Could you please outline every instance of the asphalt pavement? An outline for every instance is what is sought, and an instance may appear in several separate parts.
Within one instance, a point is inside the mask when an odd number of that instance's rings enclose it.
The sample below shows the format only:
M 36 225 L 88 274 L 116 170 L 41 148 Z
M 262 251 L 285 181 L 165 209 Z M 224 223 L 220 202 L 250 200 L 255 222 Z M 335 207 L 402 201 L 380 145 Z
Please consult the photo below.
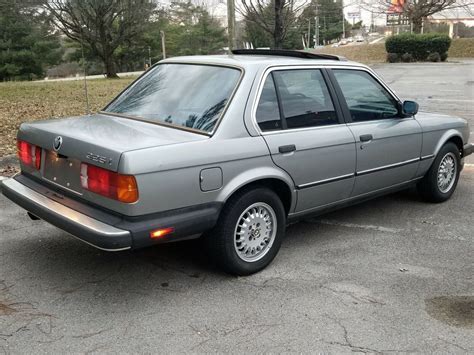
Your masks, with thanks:
M 134 252 L 110 253 L 98 251 L 41 221 L 31 221 L 22 209 L 0 196 L 0 353 L 66 353 L 105 352 L 109 353 L 256 352 L 289 352 L 322 353 L 380 352 L 465 353 L 474 352 L 473 216 L 474 204 L 474 167 L 470 162 L 463 172 L 456 192 L 447 203 L 429 204 L 421 201 L 415 191 L 407 191 L 384 197 L 290 226 L 278 257 L 266 270 L 249 277 L 231 277 L 218 271 L 207 259 L 198 240 L 159 246 Z M 464 63 L 378 65 L 374 67 L 402 97 L 418 100 L 422 109 L 456 114 L 466 118 L 474 125 L 474 62 Z

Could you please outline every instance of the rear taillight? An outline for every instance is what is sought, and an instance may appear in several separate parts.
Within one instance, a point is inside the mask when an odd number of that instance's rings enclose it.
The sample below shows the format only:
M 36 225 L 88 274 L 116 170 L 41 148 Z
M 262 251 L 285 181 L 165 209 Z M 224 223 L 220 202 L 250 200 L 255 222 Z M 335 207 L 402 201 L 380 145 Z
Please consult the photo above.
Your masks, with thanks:
M 138 199 L 138 190 L 135 177 L 130 175 L 124 175 L 91 165 L 83 163 L 81 165 L 81 184 L 83 188 L 106 197 L 127 203 L 135 203 Z
M 34 168 L 39 170 L 41 165 L 41 148 L 22 140 L 17 140 L 17 146 L 18 156 L 21 162 L 26 165 Z

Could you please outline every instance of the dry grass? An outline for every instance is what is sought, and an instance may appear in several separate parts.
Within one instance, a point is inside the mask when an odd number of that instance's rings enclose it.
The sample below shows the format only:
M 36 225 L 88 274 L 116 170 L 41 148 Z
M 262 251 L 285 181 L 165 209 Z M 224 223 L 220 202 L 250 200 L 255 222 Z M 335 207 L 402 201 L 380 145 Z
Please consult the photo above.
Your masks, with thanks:
M 449 57 L 454 58 L 474 58 L 474 38 L 463 38 L 459 39 L 453 40 L 451 46 L 449 50 Z
M 377 43 L 375 44 L 368 44 L 345 46 L 334 48 L 327 46 L 319 52 L 330 54 L 340 55 L 346 57 L 347 59 L 368 64 L 373 63 L 386 61 L 385 43 Z M 474 38 L 463 38 L 453 40 L 448 54 L 450 58 L 474 58 Z
M 0 83 L 0 156 L 16 153 L 16 133 L 20 124 L 24 122 L 63 116 L 80 115 L 85 113 L 85 103 L 83 81 L 64 81 L 62 82 L 22 82 Z M 129 83 L 133 80 L 133 77 L 113 80 L 100 79 L 88 81 L 90 104 L 93 111 L 100 110 Z
M 350 60 L 365 63 L 367 64 L 377 62 L 386 62 L 386 54 L 385 47 L 384 43 L 378 43 L 374 44 L 370 44 L 352 45 L 339 47 L 335 48 L 328 46 L 319 51 L 328 54 L 333 54 L 343 56 Z

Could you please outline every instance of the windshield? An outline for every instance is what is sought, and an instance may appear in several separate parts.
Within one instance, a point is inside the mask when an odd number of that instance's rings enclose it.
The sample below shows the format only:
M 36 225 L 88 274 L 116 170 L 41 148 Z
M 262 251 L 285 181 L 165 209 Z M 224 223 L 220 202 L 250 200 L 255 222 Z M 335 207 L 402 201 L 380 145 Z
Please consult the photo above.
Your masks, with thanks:
M 206 65 L 182 64 L 161 64 L 156 66 L 119 96 L 106 108 L 105 112 L 122 114 L 140 118 L 153 122 L 170 124 L 200 130 L 208 133 L 212 132 L 237 84 L 240 76 L 240 70 L 232 68 Z

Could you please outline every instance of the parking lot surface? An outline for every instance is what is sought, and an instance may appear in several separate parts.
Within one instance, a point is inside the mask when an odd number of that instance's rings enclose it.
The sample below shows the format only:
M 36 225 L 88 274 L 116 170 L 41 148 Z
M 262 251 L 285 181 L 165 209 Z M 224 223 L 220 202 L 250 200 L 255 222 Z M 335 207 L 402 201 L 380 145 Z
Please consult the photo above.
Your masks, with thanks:
M 450 201 L 442 204 L 428 204 L 421 201 L 415 191 L 407 191 L 384 197 L 290 226 L 278 257 L 266 270 L 249 277 L 231 277 L 220 272 L 209 262 L 198 241 L 170 244 L 133 252 L 109 253 L 98 251 L 41 221 L 31 221 L 21 209 L 0 195 L 0 353 L 129 352 L 327 352 L 336 353 L 363 352 L 415 352 L 462 353 L 474 351 L 474 290 L 473 279 L 474 231 L 472 217 L 474 206 L 474 167 L 471 159 L 462 174 L 457 190 Z M 403 98 L 417 99 L 423 109 L 456 114 L 466 118 L 474 128 L 474 62 L 465 63 L 378 65 L 374 67 Z

